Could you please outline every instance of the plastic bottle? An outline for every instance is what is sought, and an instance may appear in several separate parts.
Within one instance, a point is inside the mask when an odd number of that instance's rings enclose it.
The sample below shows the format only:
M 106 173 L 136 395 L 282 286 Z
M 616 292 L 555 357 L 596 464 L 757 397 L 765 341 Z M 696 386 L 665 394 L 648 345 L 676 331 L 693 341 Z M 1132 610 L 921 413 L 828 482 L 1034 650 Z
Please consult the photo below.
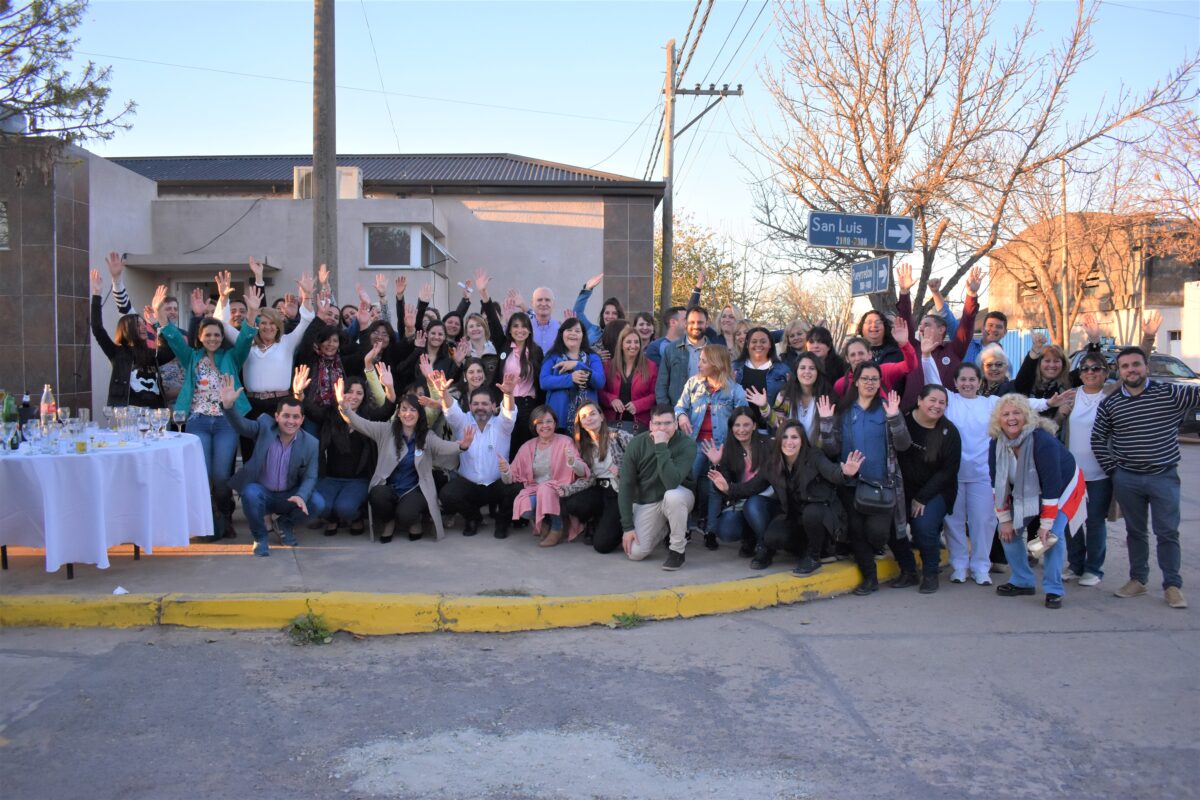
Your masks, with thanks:
M 57 406 L 52 389 L 50 384 L 45 384 L 39 407 L 40 416 L 40 420 L 43 425 L 51 425 L 56 421 L 57 415 Z

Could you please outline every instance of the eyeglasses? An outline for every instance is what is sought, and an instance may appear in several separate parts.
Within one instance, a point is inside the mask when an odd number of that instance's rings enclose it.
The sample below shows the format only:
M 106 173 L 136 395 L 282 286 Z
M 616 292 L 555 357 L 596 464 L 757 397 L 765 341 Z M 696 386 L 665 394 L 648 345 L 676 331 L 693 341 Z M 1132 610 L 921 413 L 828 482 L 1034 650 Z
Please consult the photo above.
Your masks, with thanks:
M 1084 366 L 1079 368 L 1079 373 L 1098 372 L 1106 372 L 1107 368 L 1102 366 L 1094 365 Z
M 880 381 L 880 378 L 877 376 L 869 376 L 863 375 L 857 380 L 864 382 L 876 383 Z

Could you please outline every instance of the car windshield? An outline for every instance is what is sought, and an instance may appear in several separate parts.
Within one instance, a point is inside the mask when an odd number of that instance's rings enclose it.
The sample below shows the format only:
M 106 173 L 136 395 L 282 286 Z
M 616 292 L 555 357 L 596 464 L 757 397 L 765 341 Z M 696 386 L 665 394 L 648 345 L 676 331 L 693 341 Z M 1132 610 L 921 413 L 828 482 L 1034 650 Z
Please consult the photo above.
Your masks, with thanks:
M 1150 360 L 1150 372 L 1151 376 L 1169 377 L 1189 379 L 1197 378 L 1196 374 L 1183 362 L 1174 358 L 1152 356 Z

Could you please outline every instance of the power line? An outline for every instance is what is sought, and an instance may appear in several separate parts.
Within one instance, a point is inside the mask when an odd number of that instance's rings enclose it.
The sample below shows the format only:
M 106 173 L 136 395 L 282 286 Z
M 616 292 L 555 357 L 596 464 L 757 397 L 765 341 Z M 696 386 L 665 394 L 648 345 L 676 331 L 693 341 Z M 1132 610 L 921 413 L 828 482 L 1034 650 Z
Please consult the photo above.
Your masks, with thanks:
M 336 88 L 340 90 L 355 91 L 367 93 L 383 93 L 387 95 L 434 102 L 439 102 L 535 114 L 593 121 L 599 121 L 627 125 L 635 124 L 632 120 L 577 114 L 524 107 L 520 107 L 443 97 L 422 95 L 392 91 L 382 92 L 378 89 L 338 84 Z M 309 80 L 243 72 L 224 69 L 168 62 L 76 50 L 75 53 L 87 56 L 198 71 L 297 84 L 311 87 L 313 81 Z
M 738 46 L 733 53 L 718 77 L 717 82 L 721 82 L 733 61 L 744 45 L 747 39 L 770 2 L 770 0 L 764 0 L 764 4 L 760 8 L 757 15 L 751 23 Z M 765 35 L 766 30 L 770 29 L 769 23 L 750 52 L 754 51 Z M 738 72 L 740 72 L 741 66 L 739 66 Z
M 609 154 L 604 158 L 587 168 L 592 169 L 607 161 L 617 154 L 633 137 L 644 125 L 657 108 L 657 102 L 638 123 L 634 127 L 626 138 Z
M 744 0 L 743 4 L 729 31 L 728 31 L 709 68 L 700 82 L 702 85 L 706 83 L 708 78 L 720 57 L 723 52 L 747 7 L 750 0 Z
M 677 74 L 675 86 L 681 86 L 683 77 L 690 63 L 701 38 L 710 14 L 716 0 L 709 0 L 707 5 L 695 38 L 692 43 L 684 62 Z
M 1110 0 L 1099 0 L 1103 4 L 1118 7 L 1130 10 L 1142 11 L 1161 14 L 1181 17 L 1194 20 L 1200 20 L 1200 16 L 1190 15 L 1178 12 L 1156 9 L 1145 6 L 1136 6 L 1113 2 Z
M 684 39 L 678 51 L 681 52 L 687 47 L 702 1 L 703 0 L 696 0 Z
M 370 44 L 374 57 L 380 84 L 380 89 L 396 144 L 397 153 L 401 152 L 401 146 L 385 85 L 383 75 L 366 8 L 365 0 L 359 0 L 362 10 Z

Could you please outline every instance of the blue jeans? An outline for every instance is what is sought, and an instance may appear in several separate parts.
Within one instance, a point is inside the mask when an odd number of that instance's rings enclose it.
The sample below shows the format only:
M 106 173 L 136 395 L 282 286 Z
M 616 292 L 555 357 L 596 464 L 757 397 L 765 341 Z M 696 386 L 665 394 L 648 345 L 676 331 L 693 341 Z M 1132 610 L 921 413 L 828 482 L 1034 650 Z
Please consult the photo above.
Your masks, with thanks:
M 719 539 L 724 542 L 733 542 L 748 538 L 759 544 L 763 542 L 766 529 L 775 513 L 774 498 L 755 495 L 746 499 L 741 509 L 730 507 L 720 513 L 714 531 Z M 746 536 L 747 531 L 751 536 Z
M 694 514 L 697 526 L 706 532 L 716 532 L 719 516 L 721 512 L 722 496 L 707 477 L 708 470 L 714 467 L 702 450 L 698 448 L 692 470 L 692 476 L 695 483 L 695 495 L 697 499 Z
M 315 490 L 327 504 L 325 517 L 331 521 L 353 522 L 362 516 L 368 493 L 369 483 L 368 479 L 345 479 L 324 477 L 318 479 Z
M 945 496 L 939 494 L 930 500 L 926 505 L 922 514 L 909 520 L 909 530 L 922 559 L 922 574 L 927 575 L 936 575 L 939 569 L 940 561 L 941 531 L 947 512 Z
M 1172 586 L 1182 588 L 1179 533 L 1180 515 L 1180 481 L 1175 467 L 1158 474 L 1144 474 L 1131 472 L 1118 467 L 1112 475 L 1113 491 L 1124 516 L 1130 565 L 1130 578 L 1147 585 L 1149 578 L 1149 518 L 1152 514 L 1153 531 L 1157 542 L 1157 561 L 1163 576 L 1163 589 Z
M 219 518 L 229 517 L 233 511 L 232 492 L 228 485 L 239 441 L 238 435 L 223 415 L 215 416 L 193 414 L 186 423 L 186 431 L 198 437 L 202 446 L 211 490 L 213 494 L 214 510 Z
M 562 530 L 563 524 L 560 515 L 546 514 L 542 517 L 549 522 L 550 530 L 555 531 Z M 529 498 L 531 506 L 530 510 L 521 515 L 523 519 L 531 521 L 536 520 L 536 495 Z
M 265 489 L 261 484 L 249 483 L 241 493 L 242 505 L 252 535 L 255 541 L 266 541 L 267 533 L 264 523 L 264 516 L 268 513 L 279 514 L 285 525 L 292 527 L 322 516 L 327 506 L 325 499 L 316 491 L 312 492 L 307 502 L 308 514 L 303 513 L 297 505 L 287 501 L 294 494 L 294 490 L 274 491 Z
M 1099 480 L 1086 482 L 1087 494 L 1087 519 L 1085 529 L 1067 538 L 1069 570 L 1078 576 L 1086 572 L 1103 578 L 1103 566 L 1106 555 L 1106 541 L 1107 537 L 1106 516 L 1113 496 L 1113 483 L 1109 477 Z
M 1025 588 L 1036 588 L 1036 577 L 1029 564 L 1025 533 L 1026 525 L 1015 526 L 1016 533 L 1012 541 L 1006 543 L 999 537 L 1008 561 L 1011 572 L 1011 584 Z M 1060 596 L 1064 594 L 1062 579 L 1063 563 L 1065 558 L 1066 546 L 1062 536 L 1045 554 L 1043 564 L 1043 591 L 1048 594 L 1056 594 Z

